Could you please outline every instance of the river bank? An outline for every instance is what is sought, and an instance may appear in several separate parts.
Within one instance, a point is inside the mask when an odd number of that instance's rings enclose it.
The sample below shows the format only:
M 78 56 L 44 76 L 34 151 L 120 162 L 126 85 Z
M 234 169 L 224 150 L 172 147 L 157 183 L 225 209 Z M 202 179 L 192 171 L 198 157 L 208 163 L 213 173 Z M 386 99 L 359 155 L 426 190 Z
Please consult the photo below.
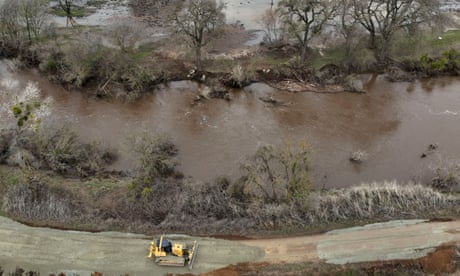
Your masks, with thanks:
M 417 217 L 433 208 L 432 216 L 457 214 L 455 200 L 428 188 L 424 190 L 413 182 L 455 193 L 459 183 L 456 157 L 460 149 L 453 137 L 458 136 L 458 79 L 452 77 L 416 79 L 420 77 L 457 74 L 456 51 L 439 48 L 440 54 L 385 65 L 376 64 L 369 52 L 351 68 L 325 59 L 318 49 L 311 49 L 311 63 L 300 64 L 296 58 L 298 46 L 287 44 L 240 47 L 249 37 L 238 25 L 231 25 L 227 34 L 207 50 L 202 70 L 195 69 L 187 50 L 174 36 L 148 42 L 124 51 L 105 40 L 93 40 L 100 34 L 111 37 L 101 29 L 90 27 L 60 29 L 58 34 L 30 47 L 20 48 L 13 54 L 19 61 L 18 71 L 1 70 L 6 85 L 9 80 L 19 80 L 23 88 L 28 81 L 36 82 L 42 97 L 52 99 L 50 122 L 43 122 L 42 131 L 21 141 L 8 131 L 2 139 L 2 162 L 27 169 L 18 146 L 23 143 L 22 153 L 26 151 L 37 161 L 31 165 L 46 176 L 35 177 L 34 171 L 4 173 L 5 191 L 4 210 L 12 216 L 35 223 L 38 215 L 49 214 L 42 220 L 50 224 L 62 219 L 64 225 L 93 226 L 140 231 L 178 230 L 199 233 L 215 233 L 226 231 L 230 234 L 255 231 L 290 231 L 339 223 L 357 223 L 371 219 Z M 247 193 L 249 175 L 244 175 L 244 166 L 254 161 L 256 150 L 266 145 L 282 148 L 300 142 L 309 145 L 301 183 L 307 193 L 300 195 L 274 189 L 272 196 L 261 200 L 259 191 Z M 154 160 L 142 161 L 142 150 L 136 152 L 125 145 L 129 137 L 142 137 L 141 133 L 170 136 L 160 148 L 167 153 L 153 151 Z M 394 190 L 403 192 L 394 198 L 389 195 L 386 208 L 377 215 L 366 199 L 392 194 Z M 349 217 L 351 198 L 364 191 L 362 205 Z M 62 176 L 67 180 L 77 178 L 76 185 L 60 187 L 58 179 Z M 152 178 L 140 164 L 155 164 L 159 159 L 160 169 L 153 167 Z M 75 133 L 65 132 L 63 136 L 57 135 L 63 125 L 75 128 Z M 69 141 L 75 142 L 68 152 L 57 147 Z M 397 183 L 389 188 L 385 180 L 395 178 Z M 26 209 L 18 198 L 31 205 Z M 354 190 L 353 185 L 368 183 Z M 362 93 L 338 93 L 343 91 L 366 92 Z M 236 37 L 236 43 L 224 43 Z M 395 83 L 387 80 L 407 80 Z M 399 206 L 399 200 L 409 203 Z M 183 199 L 177 203 L 173 196 Z M 350 196 L 339 198 L 340 193 Z M 80 185 L 90 188 L 86 192 Z

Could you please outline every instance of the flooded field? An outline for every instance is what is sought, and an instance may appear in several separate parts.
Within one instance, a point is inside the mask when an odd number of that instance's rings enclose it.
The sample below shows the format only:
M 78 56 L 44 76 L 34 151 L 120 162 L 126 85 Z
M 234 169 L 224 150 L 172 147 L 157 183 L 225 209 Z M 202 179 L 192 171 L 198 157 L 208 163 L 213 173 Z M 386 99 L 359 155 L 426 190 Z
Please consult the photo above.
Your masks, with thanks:
M 276 7 L 279 0 L 248 0 L 244 1 L 234 0 L 225 0 L 225 7 L 226 21 L 231 24 L 236 23 L 240 23 L 248 30 L 253 30 L 262 28 L 257 22 L 262 13 L 272 6 Z M 94 12 L 87 16 L 75 19 L 79 25 L 105 25 L 113 23 L 113 21 L 131 15 L 131 11 L 129 7 L 129 0 L 121 0 L 117 1 L 108 1 L 96 7 L 90 5 Z M 66 26 L 66 18 L 64 17 L 52 16 L 51 20 L 59 26 Z M 88 4 L 88 0 L 81 0 L 76 2 L 78 6 Z M 49 6 L 58 6 L 58 1 L 51 1 Z
M 169 135 L 179 148 L 180 170 L 197 180 L 209 181 L 220 175 L 238 176 L 240 164 L 262 144 L 272 144 L 281 146 L 289 140 L 295 143 L 300 140 L 307 141 L 311 147 L 311 175 L 317 187 L 343 187 L 364 182 L 395 179 L 400 181 L 419 180 L 425 175 L 429 165 L 441 158 L 455 158 L 460 156 L 460 143 L 454 138 L 460 136 L 460 92 L 460 80 L 455 78 L 444 78 L 406 83 L 389 83 L 381 76 L 361 76 L 369 92 L 365 94 L 342 93 L 338 94 L 290 93 L 276 90 L 264 84 L 254 84 L 243 90 L 232 91 L 232 101 L 216 99 L 202 101 L 197 104 L 193 101 L 200 89 L 199 85 L 190 81 L 175 82 L 154 91 L 137 102 L 132 103 L 89 97 L 79 92 L 69 92 L 42 79 L 34 72 L 8 73 L 2 68 L 0 76 L 20 79 L 24 84 L 29 81 L 38 82 L 43 94 L 51 96 L 54 100 L 52 116 L 54 122 L 71 124 L 85 139 L 102 143 L 118 150 L 121 157 L 112 169 L 131 169 L 136 164 L 127 144 L 127 138 L 145 131 Z M 367 161 L 359 165 L 348 161 L 351 153 L 360 149 L 368 153 Z M 420 158 L 429 145 L 435 143 L 439 145 L 438 150 L 424 158 Z M 269 95 L 283 104 L 276 107 L 259 100 Z

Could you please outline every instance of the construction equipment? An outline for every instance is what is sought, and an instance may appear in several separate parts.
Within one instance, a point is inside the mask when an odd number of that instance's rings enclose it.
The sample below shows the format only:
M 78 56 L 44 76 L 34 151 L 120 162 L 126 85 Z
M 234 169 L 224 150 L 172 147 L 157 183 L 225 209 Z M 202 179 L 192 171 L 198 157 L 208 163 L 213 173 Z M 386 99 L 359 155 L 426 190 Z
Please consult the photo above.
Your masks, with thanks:
M 150 242 L 149 253 L 148 258 L 154 257 L 155 263 L 162 266 L 184 266 L 188 263 L 189 269 L 192 269 L 195 258 L 197 254 L 198 246 L 196 239 L 191 247 L 189 247 L 184 243 L 170 242 L 172 241 L 165 239 L 162 234 L 159 239 Z

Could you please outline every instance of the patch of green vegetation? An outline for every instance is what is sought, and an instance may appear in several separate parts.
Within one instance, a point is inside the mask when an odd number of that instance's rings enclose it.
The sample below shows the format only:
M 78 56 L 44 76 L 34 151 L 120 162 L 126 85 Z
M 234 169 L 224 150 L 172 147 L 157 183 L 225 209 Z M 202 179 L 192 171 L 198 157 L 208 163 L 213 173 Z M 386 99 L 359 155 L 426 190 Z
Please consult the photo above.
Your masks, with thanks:
M 8 186 L 15 185 L 19 184 L 24 179 L 24 175 L 20 169 L 6 166 L 1 166 L 0 169 L 0 189 L 2 189 Z
M 137 50 L 132 54 L 132 58 L 136 61 L 141 61 L 150 56 L 155 48 L 155 47 L 154 43 L 147 43 L 139 46 Z
M 327 49 L 323 51 L 315 50 L 314 51 L 310 60 L 310 65 L 314 68 L 320 68 L 325 65 L 328 64 L 336 64 L 340 63 L 343 59 L 343 52 L 337 49 Z
M 90 179 L 84 182 L 84 185 L 88 187 L 89 189 L 102 190 L 109 190 L 114 188 L 115 187 L 119 186 L 120 182 L 118 180 L 110 178 L 92 178 L 94 179 Z
M 88 16 L 95 12 L 94 11 L 94 10 L 77 7 L 75 7 L 71 10 L 72 16 L 72 17 L 79 18 Z M 66 17 L 67 15 L 65 11 L 61 9 L 53 9 L 52 11 L 51 9 L 51 14 L 61 17 Z
M 101 7 L 107 2 L 109 1 L 107 0 L 88 0 L 87 3 L 88 6 Z
M 257 56 L 252 58 L 251 58 L 248 63 L 248 72 L 250 73 L 254 72 L 261 67 L 265 67 L 285 65 L 289 63 L 290 59 L 291 58 L 279 58 L 271 56 L 267 56 L 259 57 L 261 56 Z
M 235 61 L 227 59 L 218 59 L 220 60 L 215 60 L 210 62 L 206 61 L 203 61 L 204 66 L 202 67 L 206 68 L 207 71 L 214 72 L 230 72 L 235 65 L 236 63 Z
M 444 47 L 448 46 L 451 47 L 456 44 L 460 43 L 460 30 L 451 30 L 446 32 L 441 35 L 431 39 L 431 45 L 437 47 Z

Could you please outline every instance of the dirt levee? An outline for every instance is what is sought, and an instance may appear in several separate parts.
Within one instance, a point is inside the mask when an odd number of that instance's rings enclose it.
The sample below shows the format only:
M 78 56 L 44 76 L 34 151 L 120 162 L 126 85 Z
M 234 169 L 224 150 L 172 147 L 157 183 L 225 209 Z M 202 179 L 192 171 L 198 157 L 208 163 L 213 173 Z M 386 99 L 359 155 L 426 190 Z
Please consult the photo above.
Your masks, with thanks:
M 152 260 L 147 258 L 150 237 L 142 235 L 120 233 L 116 232 L 91 233 L 72 231 L 65 231 L 46 228 L 35 228 L 22 225 L 4 217 L 0 217 L 0 264 L 7 272 L 12 271 L 18 266 L 30 270 L 39 271 L 43 276 L 50 273 L 69 272 L 81 275 L 89 275 L 93 271 L 97 271 L 112 275 L 121 275 L 125 273 L 132 275 L 163 275 L 167 273 L 188 273 L 188 268 L 157 267 Z M 201 273 L 206 272 L 240 262 L 255 261 L 263 257 L 263 250 L 236 242 L 207 238 L 198 238 L 199 250 L 192 273 Z M 185 236 L 175 236 L 170 238 L 176 240 L 187 240 L 192 243 L 195 238 Z

